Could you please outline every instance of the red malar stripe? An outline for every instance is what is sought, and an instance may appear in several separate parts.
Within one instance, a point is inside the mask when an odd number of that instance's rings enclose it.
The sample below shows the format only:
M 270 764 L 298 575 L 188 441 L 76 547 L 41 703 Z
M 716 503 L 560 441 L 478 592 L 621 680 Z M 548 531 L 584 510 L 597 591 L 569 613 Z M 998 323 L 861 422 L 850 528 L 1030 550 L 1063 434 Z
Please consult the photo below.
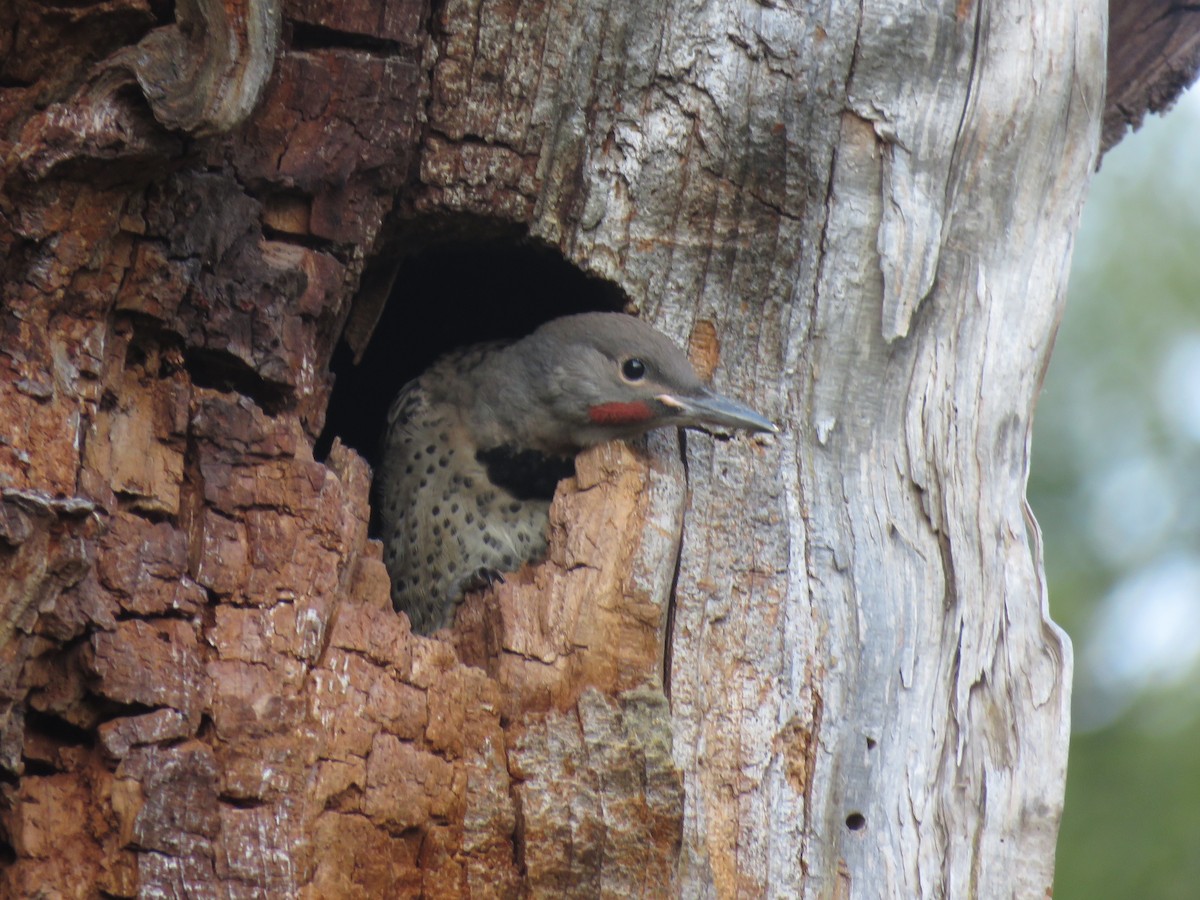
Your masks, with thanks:
M 653 411 L 645 401 L 627 402 L 612 402 L 594 406 L 589 409 L 589 418 L 592 423 L 603 425 L 618 425 L 629 424 L 647 421 L 653 417 Z

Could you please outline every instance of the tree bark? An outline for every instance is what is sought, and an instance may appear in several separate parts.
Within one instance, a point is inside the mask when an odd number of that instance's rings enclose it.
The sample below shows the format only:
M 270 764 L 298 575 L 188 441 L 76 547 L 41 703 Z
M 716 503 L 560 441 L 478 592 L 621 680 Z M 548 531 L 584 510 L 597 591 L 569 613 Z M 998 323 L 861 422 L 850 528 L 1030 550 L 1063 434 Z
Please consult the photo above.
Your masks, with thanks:
M 69 8 L 30 1 L 3 11 L 0 361 L 0 763 L 4 768 L 5 892 L 117 895 L 426 896 L 1043 896 L 1050 890 L 1067 750 L 1071 647 L 1046 613 L 1039 533 L 1024 499 L 1032 409 L 1060 313 L 1074 230 L 1097 153 L 1103 103 L 1105 9 L 1095 0 L 1063 4 L 734 4 L 417 2 L 413 0 L 194 0 L 160 22 L 162 7 L 132 0 Z M 417 638 L 391 609 L 378 545 L 368 539 L 370 467 L 343 444 L 317 462 L 337 337 L 365 348 L 402 256 L 428 240 L 519 231 L 620 290 L 631 308 L 689 346 L 698 368 L 784 426 L 776 438 L 666 434 L 586 453 L 554 501 L 549 560 L 468 601 L 453 639 Z
M 1169 109 L 1183 90 L 1194 82 L 1200 67 L 1200 19 L 1194 6 L 1162 0 L 1110 0 L 1107 89 L 1102 136 L 1102 149 L 1106 151 L 1120 141 L 1129 130 L 1139 128 L 1146 112 L 1161 113 Z

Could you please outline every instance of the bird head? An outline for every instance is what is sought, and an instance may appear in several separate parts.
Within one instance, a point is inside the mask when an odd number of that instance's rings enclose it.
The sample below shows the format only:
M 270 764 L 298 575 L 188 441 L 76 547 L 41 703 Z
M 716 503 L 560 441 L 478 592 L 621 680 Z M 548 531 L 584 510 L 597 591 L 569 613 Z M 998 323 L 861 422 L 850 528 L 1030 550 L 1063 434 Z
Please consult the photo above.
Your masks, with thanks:
M 610 440 L 628 438 L 662 426 L 725 428 L 772 432 L 778 430 L 771 422 L 748 407 L 716 393 L 699 379 L 683 351 L 666 337 L 639 319 L 619 313 L 586 313 L 554 319 L 505 350 L 510 371 L 519 372 L 517 379 L 497 378 L 489 390 L 493 410 L 509 420 L 508 428 L 519 432 L 522 444 L 548 452 L 568 453 Z

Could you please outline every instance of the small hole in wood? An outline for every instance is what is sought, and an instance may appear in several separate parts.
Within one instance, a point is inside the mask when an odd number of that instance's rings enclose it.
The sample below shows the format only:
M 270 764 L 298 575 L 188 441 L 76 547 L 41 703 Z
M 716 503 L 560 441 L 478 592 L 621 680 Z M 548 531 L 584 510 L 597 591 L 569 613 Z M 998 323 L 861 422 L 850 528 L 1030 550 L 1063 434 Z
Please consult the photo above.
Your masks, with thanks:
M 859 831 L 866 827 L 866 819 L 864 815 L 858 812 L 853 812 L 847 816 L 846 821 L 847 828 L 852 831 Z

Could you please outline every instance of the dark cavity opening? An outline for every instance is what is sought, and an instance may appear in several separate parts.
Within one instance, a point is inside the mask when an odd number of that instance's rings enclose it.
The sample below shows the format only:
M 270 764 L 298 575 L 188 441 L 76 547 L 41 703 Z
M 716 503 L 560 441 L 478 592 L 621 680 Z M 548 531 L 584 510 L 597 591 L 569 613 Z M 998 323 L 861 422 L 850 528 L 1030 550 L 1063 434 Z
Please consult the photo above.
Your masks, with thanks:
M 25 713 L 25 723 L 27 732 L 42 736 L 57 746 L 76 746 L 89 747 L 93 745 L 94 735 L 89 731 L 66 721 L 52 714 L 33 709 L 27 709 Z
M 864 815 L 858 812 L 851 812 L 846 819 L 846 825 L 849 830 L 856 831 L 863 829 L 866 825 L 866 819 Z
M 586 275 L 552 249 L 516 234 L 463 237 L 460 229 L 454 239 L 434 240 L 419 236 L 423 247 L 396 260 L 378 259 L 365 274 L 355 310 L 330 364 L 335 379 L 324 430 L 315 448 L 317 459 L 325 459 L 336 436 L 375 466 L 388 408 L 400 388 L 448 350 L 484 341 L 522 337 L 552 318 L 587 311 L 620 311 L 627 299 L 615 285 Z M 348 334 L 370 319 L 370 292 L 392 279 L 378 320 L 357 364 Z

